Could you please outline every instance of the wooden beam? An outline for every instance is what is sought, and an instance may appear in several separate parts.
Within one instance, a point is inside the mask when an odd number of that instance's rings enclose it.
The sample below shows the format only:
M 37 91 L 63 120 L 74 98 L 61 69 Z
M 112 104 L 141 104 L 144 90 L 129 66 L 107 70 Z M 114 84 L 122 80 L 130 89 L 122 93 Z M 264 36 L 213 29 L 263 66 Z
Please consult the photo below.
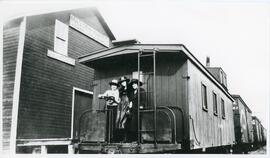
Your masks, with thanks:
M 17 140 L 17 146 L 35 146 L 50 145 L 69 145 L 71 144 L 71 140 L 70 139 L 66 139 L 60 138 L 58 139 L 23 139 Z
M 24 44 L 25 40 L 26 24 L 26 17 L 24 17 L 20 25 L 19 39 L 17 53 L 16 65 L 15 78 L 14 88 L 13 97 L 12 114 L 11 127 L 10 146 L 10 153 L 12 154 L 16 154 L 16 145 L 17 127 L 19 103 L 20 88 L 21 80 L 22 63 L 23 59 Z
M 3 114 L 3 110 L 2 112 L 3 106 L 2 107 L 3 99 L 3 88 L 2 84 L 3 78 L 3 49 L 0 49 L 0 126 L 1 124 L 0 129 L 0 153 L 3 153 L 3 128 L 2 124 L 3 116 L 2 118 Z M 3 48 L 3 37 L 2 39 L 3 31 L 3 25 L 1 25 L 0 30 L 0 48 Z M 2 24 L 2 19 L 1 17 L 0 23 Z

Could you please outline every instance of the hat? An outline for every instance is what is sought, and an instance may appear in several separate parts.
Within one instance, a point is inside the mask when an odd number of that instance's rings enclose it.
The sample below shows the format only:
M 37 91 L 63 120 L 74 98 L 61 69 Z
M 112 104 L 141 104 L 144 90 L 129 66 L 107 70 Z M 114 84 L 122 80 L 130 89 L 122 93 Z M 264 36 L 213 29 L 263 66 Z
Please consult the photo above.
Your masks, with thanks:
M 129 84 L 132 85 L 133 83 L 137 83 L 137 85 L 139 81 L 139 86 L 142 86 L 142 82 L 137 79 L 132 79 Z
M 109 81 L 109 85 L 114 85 L 119 86 L 118 81 L 114 79 L 114 81 L 113 79 L 110 83 Z
M 131 80 L 129 79 L 125 76 L 121 76 L 123 77 L 120 77 L 118 83 L 120 84 L 125 81 L 128 82 Z

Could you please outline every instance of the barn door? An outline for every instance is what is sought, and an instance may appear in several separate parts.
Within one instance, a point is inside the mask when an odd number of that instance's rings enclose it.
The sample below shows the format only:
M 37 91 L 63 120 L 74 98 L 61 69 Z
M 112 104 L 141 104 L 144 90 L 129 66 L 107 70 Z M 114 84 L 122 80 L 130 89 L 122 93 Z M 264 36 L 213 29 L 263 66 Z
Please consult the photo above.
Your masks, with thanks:
M 74 89 L 73 92 L 73 99 L 74 107 L 73 114 L 73 133 L 72 137 L 76 139 L 78 138 L 79 122 L 79 118 L 83 112 L 87 110 L 92 109 L 92 104 L 93 96 L 92 92 L 76 89 Z

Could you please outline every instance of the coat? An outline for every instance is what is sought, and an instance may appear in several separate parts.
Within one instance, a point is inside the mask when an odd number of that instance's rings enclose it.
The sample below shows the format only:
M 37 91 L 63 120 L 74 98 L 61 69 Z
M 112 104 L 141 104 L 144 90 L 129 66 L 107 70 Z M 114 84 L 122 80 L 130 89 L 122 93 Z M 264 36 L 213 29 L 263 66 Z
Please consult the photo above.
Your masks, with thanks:
M 136 132 L 138 131 L 138 107 L 143 106 L 141 107 L 145 107 L 146 98 L 146 94 L 144 89 L 140 88 L 140 102 L 139 104 L 141 105 L 138 105 L 138 90 L 135 94 L 134 91 L 130 92 L 129 97 L 129 101 L 132 102 L 132 108 L 130 109 L 131 117 L 129 123 L 130 124 L 129 127 L 129 131 Z

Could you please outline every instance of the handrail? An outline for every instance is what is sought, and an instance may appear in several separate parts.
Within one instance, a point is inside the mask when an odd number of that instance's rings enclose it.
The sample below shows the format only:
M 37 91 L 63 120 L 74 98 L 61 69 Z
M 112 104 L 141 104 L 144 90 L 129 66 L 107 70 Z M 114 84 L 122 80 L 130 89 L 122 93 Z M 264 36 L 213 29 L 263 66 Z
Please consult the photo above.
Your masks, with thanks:
M 172 127 L 174 135 L 172 136 L 175 137 L 171 139 L 173 139 L 172 142 L 174 143 L 178 142 L 176 140 L 176 118 L 174 113 L 169 107 L 163 106 L 158 106 L 157 109 L 166 109 L 170 111 L 173 116 L 173 129 Z
M 184 117 L 184 113 L 182 109 L 183 108 L 181 108 L 178 106 L 168 106 L 168 107 L 177 109 L 181 111 L 182 115 L 181 114 L 182 118 L 182 121 L 183 127 L 185 127 L 184 124 L 185 126 L 184 122 L 185 124 Z M 184 139 L 186 137 L 185 133 L 185 129 L 183 128 L 182 129 Z
M 200 145 L 200 141 L 198 141 L 195 130 L 194 126 L 194 122 L 192 117 L 191 116 L 190 114 L 189 117 L 192 121 L 193 130 L 194 136 L 195 139 L 197 144 Z

